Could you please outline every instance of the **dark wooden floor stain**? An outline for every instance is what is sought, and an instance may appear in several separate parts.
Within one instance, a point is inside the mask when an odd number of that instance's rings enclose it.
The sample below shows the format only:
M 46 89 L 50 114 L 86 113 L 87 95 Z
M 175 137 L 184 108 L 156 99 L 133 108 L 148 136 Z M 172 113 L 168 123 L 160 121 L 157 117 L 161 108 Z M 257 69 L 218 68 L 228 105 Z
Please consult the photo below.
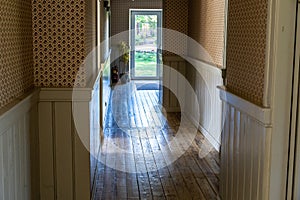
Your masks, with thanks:
M 167 147 L 172 150 L 169 142 L 175 136 L 181 121 L 181 117 L 180 113 L 168 113 L 165 117 L 160 111 L 158 101 L 158 91 L 135 90 L 133 85 L 125 85 L 124 88 L 120 87 L 114 90 L 109 107 L 100 158 L 102 162 L 98 162 L 97 174 L 95 183 L 96 191 L 94 195 L 94 200 L 103 199 L 107 200 L 114 199 L 198 199 L 218 199 L 219 177 L 219 155 L 199 131 L 193 142 L 189 148 L 181 157 L 171 164 L 166 166 L 166 153 L 160 150 Z M 109 152 L 112 143 L 130 153 L 119 153 Z M 124 171 L 135 171 L 138 173 L 129 173 Z M 107 167 L 115 164 L 116 167 Z M 109 163 L 108 166 L 102 163 Z

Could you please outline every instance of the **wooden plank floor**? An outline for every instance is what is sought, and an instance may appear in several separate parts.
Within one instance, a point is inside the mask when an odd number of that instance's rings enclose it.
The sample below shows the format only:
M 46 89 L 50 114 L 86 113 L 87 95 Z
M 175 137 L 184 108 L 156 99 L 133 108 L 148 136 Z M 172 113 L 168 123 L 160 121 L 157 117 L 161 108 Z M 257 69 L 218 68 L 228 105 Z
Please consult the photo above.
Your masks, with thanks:
M 168 153 L 161 151 L 167 147 L 171 152 L 172 148 L 169 143 L 176 134 L 181 121 L 181 117 L 180 113 L 168 113 L 165 117 L 160 111 L 158 103 L 158 91 L 152 90 L 135 90 L 134 84 L 129 84 L 114 89 L 109 107 L 104 134 L 104 138 L 98 164 L 97 174 L 95 182 L 96 190 L 93 199 L 184 199 L 218 199 L 219 183 L 219 155 L 202 135 L 198 132 L 190 147 L 182 156 L 170 165 L 166 165 Z M 110 152 L 112 144 L 131 153 L 120 153 Z

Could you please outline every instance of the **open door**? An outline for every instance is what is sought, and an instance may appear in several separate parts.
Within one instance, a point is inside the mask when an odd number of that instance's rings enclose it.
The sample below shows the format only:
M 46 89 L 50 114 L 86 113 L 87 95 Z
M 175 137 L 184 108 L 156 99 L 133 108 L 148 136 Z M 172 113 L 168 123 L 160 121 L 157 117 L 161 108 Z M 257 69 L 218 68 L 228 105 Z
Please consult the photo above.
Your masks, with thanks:
M 130 62 L 131 78 L 134 80 L 159 80 L 160 76 L 160 68 L 159 66 L 161 62 L 161 42 L 162 38 L 161 34 L 162 20 L 162 9 L 148 10 L 140 10 L 130 9 L 130 27 L 132 31 L 130 36 L 131 56 Z

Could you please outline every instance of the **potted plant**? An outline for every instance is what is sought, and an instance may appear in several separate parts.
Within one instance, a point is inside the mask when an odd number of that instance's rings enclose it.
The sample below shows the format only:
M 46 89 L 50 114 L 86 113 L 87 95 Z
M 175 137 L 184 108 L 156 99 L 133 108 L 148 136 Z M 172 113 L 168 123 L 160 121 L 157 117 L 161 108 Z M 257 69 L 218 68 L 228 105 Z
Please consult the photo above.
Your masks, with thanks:
M 122 61 L 126 64 L 128 64 L 129 60 L 129 55 L 130 49 L 127 43 L 123 41 L 122 41 L 119 46 L 119 50 L 122 56 Z
M 129 58 L 130 49 L 129 46 L 126 42 L 122 41 L 122 43 L 121 41 L 119 45 L 119 49 L 121 56 L 121 61 L 125 64 L 121 67 L 124 69 L 121 69 L 120 76 L 122 82 L 128 82 L 130 78 L 129 79 L 129 75 L 128 71 L 129 69 L 128 65 L 130 56 Z

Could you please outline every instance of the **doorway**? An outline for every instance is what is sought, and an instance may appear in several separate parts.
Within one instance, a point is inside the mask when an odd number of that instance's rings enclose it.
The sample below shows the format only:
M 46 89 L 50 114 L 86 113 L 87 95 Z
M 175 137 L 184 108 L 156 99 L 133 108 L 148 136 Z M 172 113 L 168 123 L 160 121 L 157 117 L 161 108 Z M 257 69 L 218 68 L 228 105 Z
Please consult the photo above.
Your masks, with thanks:
M 131 77 L 134 80 L 159 80 L 160 70 L 159 66 L 162 61 L 161 50 L 162 32 L 161 34 L 162 20 L 162 9 L 152 9 L 142 10 L 130 9 L 130 29 L 132 30 L 130 33 L 131 57 L 130 61 Z
M 295 36 L 294 57 L 293 78 L 292 93 L 291 100 L 292 98 L 291 113 L 290 130 L 289 159 L 288 170 L 287 191 L 286 193 L 287 199 L 300 199 L 300 143 L 300 139 L 299 135 L 300 131 L 300 108 L 299 110 L 300 105 L 299 101 L 300 97 L 300 87 L 299 89 L 300 81 L 300 42 L 299 44 L 300 38 L 300 15 L 299 8 L 300 2 L 298 2 L 297 8 L 297 12 L 295 29 Z

